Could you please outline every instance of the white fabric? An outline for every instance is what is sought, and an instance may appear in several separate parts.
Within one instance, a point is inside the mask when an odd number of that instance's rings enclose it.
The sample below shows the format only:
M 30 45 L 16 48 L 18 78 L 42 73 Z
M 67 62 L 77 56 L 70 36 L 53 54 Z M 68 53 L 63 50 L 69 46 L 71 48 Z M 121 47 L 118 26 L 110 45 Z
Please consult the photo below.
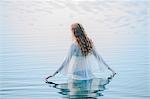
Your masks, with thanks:
M 95 49 L 95 47 L 93 47 L 92 52 L 87 55 L 88 56 L 83 56 L 80 49 L 75 42 L 72 44 L 67 57 L 65 59 L 62 65 L 58 70 L 59 73 L 60 71 L 65 74 L 68 74 L 66 75 L 70 77 L 69 78 L 73 79 L 82 80 L 86 80 L 96 78 L 101 78 L 107 75 L 108 78 L 108 72 L 110 73 L 110 71 L 108 71 L 108 65 L 106 64 L 102 58 L 97 52 Z

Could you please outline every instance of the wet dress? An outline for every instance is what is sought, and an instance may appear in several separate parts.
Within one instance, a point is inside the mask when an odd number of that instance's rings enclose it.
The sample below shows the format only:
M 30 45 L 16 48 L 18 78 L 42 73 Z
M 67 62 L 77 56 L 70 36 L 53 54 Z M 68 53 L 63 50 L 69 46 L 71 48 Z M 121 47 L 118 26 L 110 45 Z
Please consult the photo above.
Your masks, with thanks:
M 103 59 L 96 50 L 95 47 L 93 47 L 91 52 L 86 56 L 82 55 L 82 53 L 80 49 L 77 44 L 77 43 L 73 42 L 75 43 L 72 43 L 69 51 L 67 56 L 64 61 L 60 67 L 56 72 L 58 73 L 61 72 L 65 74 L 70 78 L 72 79 L 83 80 L 87 80 L 95 78 L 98 78 L 107 77 L 111 75 L 109 70 L 108 69 L 109 67 Z

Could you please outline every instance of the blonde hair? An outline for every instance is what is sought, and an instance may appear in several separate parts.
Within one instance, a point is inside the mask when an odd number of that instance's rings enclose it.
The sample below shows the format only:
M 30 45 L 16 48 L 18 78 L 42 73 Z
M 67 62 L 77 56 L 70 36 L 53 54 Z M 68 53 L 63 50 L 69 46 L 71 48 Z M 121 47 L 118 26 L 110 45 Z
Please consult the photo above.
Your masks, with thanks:
M 93 43 L 91 39 L 88 38 L 86 33 L 85 33 L 84 29 L 81 24 L 77 23 L 75 23 L 71 25 L 71 28 L 74 35 L 76 41 L 79 47 L 80 48 L 83 55 L 86 56 L 90 53 L 93 47 Z

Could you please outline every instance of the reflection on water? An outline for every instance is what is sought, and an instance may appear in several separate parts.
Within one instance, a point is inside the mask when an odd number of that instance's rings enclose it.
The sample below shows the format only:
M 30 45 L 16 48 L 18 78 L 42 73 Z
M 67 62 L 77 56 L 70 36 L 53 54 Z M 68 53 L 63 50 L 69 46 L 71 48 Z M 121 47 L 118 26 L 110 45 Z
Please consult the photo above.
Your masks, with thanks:
M 57 84 L 53 82 L 45 82 L 49 84 L 49 86 L 60 90 L 59 91 L 58 93 L 62 95 L 63 95 L 64 98 L 82 99 L 92 98 L 96 98 L 104 95 L 101 93 L 105 90 L 105 86 L 111 81 L 112 77 L 111 77 L 107 79 L 99 78 L 98 78 L 87 80 L 74 80 L 68 81 L 68 83 Z

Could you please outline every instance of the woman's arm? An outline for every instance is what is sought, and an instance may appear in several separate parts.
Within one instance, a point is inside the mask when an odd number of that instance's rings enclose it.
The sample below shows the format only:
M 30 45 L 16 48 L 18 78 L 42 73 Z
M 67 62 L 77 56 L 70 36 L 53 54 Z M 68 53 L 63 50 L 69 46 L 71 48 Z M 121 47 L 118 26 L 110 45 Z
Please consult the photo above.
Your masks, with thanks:
M 54 76 L 60 72 L 63 68 L 63 67 L 69 63 L 70 59 L 68 56 L 64 61 L 62 65 L 54 72 L 54 74 L 47 77 L 46 76 L 46 80 L 49 78 Z
M 97 49 L 93 48 L 93 54 L 96 58 L 97 59 L 100 61 L 102 61 L 105 66 L 111 71 L 112 71 L 114 77 L 115 73 L 116 74 L 114 70 L 109 67 L 108 65 L 99 54 L 96 50 Z
M 46 80 L 49 78 L 54 76 L 60 72 L 64 67 L 64 66 L 68 65 L 70 61 L 74 51 L 74 49 L 73 45 L 72 45 L 69 51 L 68 55 L 65 59 L 61 66 L 55 71 L 57 72 L 54 72 L 54 74 L 47 77 L 46 76 Z

